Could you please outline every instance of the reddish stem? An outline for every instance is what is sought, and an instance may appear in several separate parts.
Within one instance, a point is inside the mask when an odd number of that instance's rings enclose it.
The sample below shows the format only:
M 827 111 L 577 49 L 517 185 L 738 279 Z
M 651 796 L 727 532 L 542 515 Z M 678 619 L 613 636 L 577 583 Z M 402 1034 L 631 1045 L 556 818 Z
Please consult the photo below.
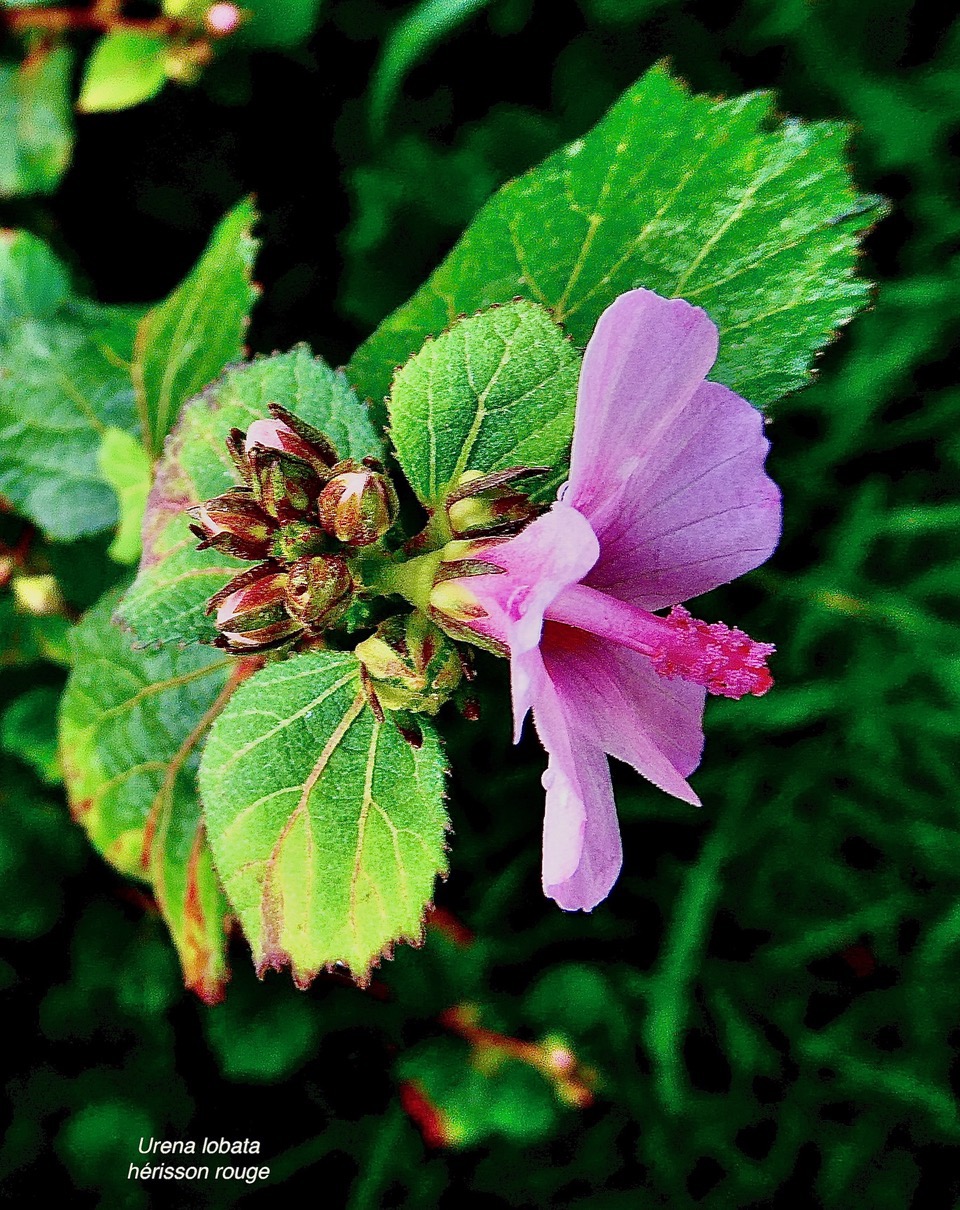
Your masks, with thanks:
M 157 36 L 173 36 L 185 30 L 184 23 L 173 18 L 162 16 L 154 18 L 127 18 L 122 15 L 121 5 L 106 3 L 84 9 L 68 8 L 12 8 L 3 13 L 7 26 L 15 33 L 35 32 L 50 35 L 86 30 L 95 30 L 103 32 L 125 31 Z

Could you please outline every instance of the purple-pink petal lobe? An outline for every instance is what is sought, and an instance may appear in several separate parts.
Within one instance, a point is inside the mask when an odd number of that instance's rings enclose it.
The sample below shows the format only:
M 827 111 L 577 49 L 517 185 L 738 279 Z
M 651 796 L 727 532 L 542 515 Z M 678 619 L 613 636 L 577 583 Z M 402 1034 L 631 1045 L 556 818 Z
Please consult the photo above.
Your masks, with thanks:
M 646 289 L 636 289 L 622 295 L 604 311 L 586 348 L 579 383 L 569 482 L 565 499 L 591 520 L 596 508 L 607 503 L 656 452 L 715 360 L 718 346 L 717 330 L 704 311 L 678 299 L 665 299 Z
M 543 779 L 546 797 L 543 833 L 542 881 L 545 894 L 566 910 L 590 911 L 609 894 L 622 866 L 622 852 L 618 821 L 607 759 L 601 746 L 585 740 L 575 720 L 576 703 L 564 697 L 541 662 L 541 671 L 535 674 L 534 715 L 538 733 L 550 758 Z M 540 660 L 536 652 L 530 652 L 530 659 Z

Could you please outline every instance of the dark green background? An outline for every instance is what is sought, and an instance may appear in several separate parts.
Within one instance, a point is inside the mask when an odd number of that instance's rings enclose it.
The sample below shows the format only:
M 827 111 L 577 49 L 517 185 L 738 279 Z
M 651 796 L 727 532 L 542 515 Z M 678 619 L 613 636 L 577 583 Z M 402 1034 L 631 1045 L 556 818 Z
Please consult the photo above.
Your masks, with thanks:
M 628 83 L 665 54 L 695 90 L 719 94 L 774 87 L 787 114 L 852 120 L 857 184 L 892 200 L 892 213 L 869 237 L 862 270 L 880 282 L 875 303 L 820 360 L 817 382 L 776 409 L 770 470 L 784 490 L 785 539 L 767 567 L 697 606 L 778 646 L 775 690 L 762 700 L 708 703 L 706 757 L 694 781 L 705 807 L 698 813 L 625 774 L 618 781 L 627 862 L 614 894 L 591 916 L 563 916 L 538 888 L 541 750 L 532 738 L 511 750 L 505 715 L 505 666 L 483 665 L 484 724 L 448 723 L 453 764 L 451 876 L 437 896 L 478 938 L 460 949 L 431 929 L 424 951 L 404 950 L 381 970 L 382 999 L 326 977 L 301 994 L 276 975 L 257 985 L 239 938 L 226 1005 L 209 1011 L 181 992 L 173 952 L 151 906 L 92 854 L 55 796 L 16 757 L 5 757 L 0 822 L 0 990 L 11 1109 L 0 1156 L 3 1199 L 16 1206 L 45 1194 L 71 1206 L 146 1206 L 146 1192 L 124 1180 L 140 1135 L 257 1137 L 274 1177 L 239 1204 L 374 1207 L 581 1207 L 954 1206 L 960 1147 L 956 1045 L 960 1032 L 960 837 L 957 776 L 960 402 L 953 349 L 960 310 L 958 171 L 960 32 L 945 8 L 856 0 L 678 4 L 645 0 L 497 0 L 437 45 L 411 74 L 381 136 L 370 135 L 369 84 L 385 35 L 411 5 L 328 0 L 310 42 L 286 52 L 227 52 L 194 90 L 168 88 L 157 101 L 122 114 L 81 116 L 72 168 L 51 200 L 3 204 L 0 225 L 24 225 L 48 238 L 103 301 L 150 301 L 166 293 L 193 263 L 217 218 L 244 192 L 255 191 L 264 217 L 252 348 L 268 352 L 304 338 L 335 364 L 420 283 L 495 186 L 590 126 Z M 511 1085 L 502 1122 L 473 1148 L 430 1149 L 397 1106 L 397 1080 L 442 1030 L 436 1014 L 462 999 L 482 1003 L 485 1024 L 525 1039 L 563 1033 L 600 1081 L 590 1109 L 560 1110 L 540 1086 Z M 51 553 L 75 606 L 91 602 L 111 575 L 100 542 Z M 3 672 L 0 709 L 36 682 L 58 688 L 62 674 L 43 664 Z M 225 1191 L 167 1184 L 148 1204 L 183 1207 L 229 1204 Z M 453 1051 L 445 1071 L 468 1070 L 465 1051 Z

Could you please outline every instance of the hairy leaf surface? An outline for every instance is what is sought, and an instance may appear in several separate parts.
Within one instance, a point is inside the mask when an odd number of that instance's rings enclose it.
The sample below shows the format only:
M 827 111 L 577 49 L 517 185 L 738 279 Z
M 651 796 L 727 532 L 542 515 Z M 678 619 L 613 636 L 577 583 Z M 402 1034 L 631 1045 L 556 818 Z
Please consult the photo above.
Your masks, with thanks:
M 421 502 L 435 506 L 466 470 L 486 473 L 519 465 L 555 466 L 563 461 L 572 431 L 580 359 L 547 313 L 536 305 L 521 300 L 462 321 L 436 340 L 428 343 L 396 376 L 389 404 L 391 431 L 399 461 Z M 563 477 L 557 474 L 546 484 L 538 483 L 538 496 L 551 496 Z
M 151 453 L 158 454 L 184 403 L 214 380 L 229 363 L 242 357 L 244 336 L 258 291 L 252 282 L 252 267 L 258 245 L 251 232 L 257 216 L 251 199 L 244 199 L 222 219 L 197 265 L 170 296 L 147 313 L 138 329 L 132 370 L 145 440 Z
M 322 968 L 342 963 L 362 982 L 372 966 L 400 940 L 418 940 L 437 874 L 445 874 L 444 758 L 435 732 L 422 722 L 423 743 L 414 749 L 390 720 L 379 723 L 367 706 L 359 683 L 359 664 L 354 654 L 323 650 L 267 666 L 240 688 L 213 728 L 201 763 L 200 788 L 217 868 L 252 949 L 258 971 L 290 965 L 295 982 L 305 987 Z
M 762 407 L 803 383 L 814 355 L 868 298 L 868 284 L 854 276 L 858 238 L 880 214 L 879 200 L 855 195 L 843 156 L 848 129 L 841 123 L 774 123 L 772 95 L 759 93 L 722 101 L 691 95 L 659 65 L 632 86 L 592 131 L 503 188 L 487 203 L 450 254 L 413 298 L 389 317 L 357 352 L 348 371 L 357 388 L 377 401 L 386 394 L 393 369 L 462 314 L 522 295 L 548 307 L 581 347 L 586 344 L 602 310 L 627 289 L 642 285 L 666 296 L 681 296 L 706 309 L 721 331 L 721 355 L 713 376 Z
M 214 626 L 204 615 L 205 601 L 246 563 L 214 551 L 198 552 L 185 509 L 219 494 L 238 482 L 239 476 L 223 443 L 232 426 L 246 430 L 252 421 L 268 416 L 268 404 L 276 401 L 328 434 L 343 457 L 382 453 L 382 441 L 363 406 L 342 376 L 301 346 L 289 352 L 233 369 L 185 408 L 180 421 L 167 443 L 148 502 L 144 528 L 144 553 L 137 579 L 124 598 L 119 613 L 141 643 L 205 640 L 215 637 Z
M 137 434 L 138 426 L 128 367 L 138 315 L 133 309 L 100 306 L 71 299 L 51 317 L 33 318 L 28 315 L 8 324 L 0 340 L 0 491 L 20 511 L 53 538 L 66 541 L 108 529 L 117 522 L 117 495 L 103 479 L 98 460 L 103 436 L 110 427 Z M 53 281 L 49 275 L 46 288 L 36 276 L 30 289 L 35 304 Z
M 72 634 L 73 665 L 60 710 L 60 756 L 72 812 L 95 846 L 120 872 L 150 881 L 178 951 L 187 984 L 206 1000 L 218 999 L 226 977 L 225 936 L 226 904 L 213 867 L 202 823 L 195 782 L 199 752 L 212 721 L 234 688 L 241 664 L 205 648 L 148 652 L 130 650 L 129 639 L 110 621 L 117 595 L 111 592 L 87 614 Z

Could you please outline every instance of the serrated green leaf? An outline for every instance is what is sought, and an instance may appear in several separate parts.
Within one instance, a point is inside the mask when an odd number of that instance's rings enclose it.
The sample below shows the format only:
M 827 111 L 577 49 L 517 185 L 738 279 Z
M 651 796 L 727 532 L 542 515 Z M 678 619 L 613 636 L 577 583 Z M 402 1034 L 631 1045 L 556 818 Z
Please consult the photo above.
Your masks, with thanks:
M 179 424 L 167 443 L 148 502 L 144 531 L 144 555 L 137 578 L 121 604 L 120 615 L 140 643 L 209 641 L 217 634 L 204 612 L 205 601 L 245 564 L 214 551 L 198 552 L 184 509 L 221 493 L 237 482 L 238 474 L 223 445 L 231 427 L 246 429 L 253 420 L 268 416 L 268 403 L 276 401 L 328 434 L 343 457 L 383 454 L 382 441 L 342 373 L 335 372 L 301 346 L 285 354 L 261 359 L 232 370 L 184 409 Z
M 210 724 L 233 690 L 239 664 L 205 648 L 144 652 L 131 650 L 128 638 L 110 620 L 118 595 L 110 592 L 75 628 L 71 641 L 73 664 L 61 705 L 59 734 L 61 761 L 72 813 L 104 857 L 123 873 L 150 881 L 180 956 L 186 984 L 206 1000 L 217 1000 L 225 980 L 226 904 L 214 872 L 202 825 L 195 776 L 200 749 Z
M 73 143 L 72 105 L 70 88 L 73 54 L 67 47 L 61 46 L 52 49 L 35 51 L 18 67 L 0 63 L 0 198 L 52 192 L 69 164 Z
M 389 719 L 380 724 L 368 708 L 359 681 L 359 663 L 353 654 L 323 650 L 267 666 L 240 688 L 212 729 L 201 764 L 200 785 L 207 825 L 218 871 L 252 949 L 258 971 L 289 965 L 297 985 L 306 986 L 322 968 L 343 963 L 361 983 L 381 956 L 402 940 L 418 941 L 437 875 L 445 873 L 444 757 L 434 730 L 422 722 L 423 745 L 412 748 Z
M 580 358 L 548 314 L 536 304 L 518 301 L 461 321 L 436 340 L 428 342 L 396 375 L 388 405 L 392 436 L 399 461 L 420 501 L 434 508 L 467 470 L 484 474 L 516 465 L 562 467 L 548 482 L 538 482 L 537 497 L 550 498 L 564 477 L 564 465 L 572 431 Z
M 371 123 L 375 131 L 379 131 L 395 101 L 406 76 L 416 63 L 426 56 L 433 45 L 476 13 L 489 5 L 492 0 L 421 0 L 401 17 L 388 36 L 369 89 Z
M 150 99 L 160 91 L 166 79 L 165 61 L 171 44 L 167 38 L 137 31 L 117 30 L 103 35 L 95 46 L 86 64 L 77 107 L 82 112 L 116 111 L 131 107 Z
M 49 319 L 69 300 L 70 282 L 65 266 L 39 238 L 24 230 L 0 230 L 0 328 L 23 319 Z
M 774 123 L 771 95 L 753 94 L 724 101 L 691 95 L 659 65 L 632 87 L 588 135 L 557 152 L 532 171 L 504 186 L 486 205 L 448 256 L 417 295 L 387 319 L 355 355 L 348 372 L 358 389 L 377 401 L 385 395 L 393 369 L 458 315 L 523 295 L 548 307 L 581 347 L 586 344 L 602 310 L 627 289 L 642 285 L 666 296 L 682 296 L 705 308 L 720 329 L 720 358 L 712 375 L 761 407 L 805 382 L 813 356 L 868 298 L 868 284 L 854 276 L 857 240 L 882 211 L 878 199 L 855 196 L 844 159 L 847 129 L 842 123 Z
M 142 443 L 130 433 L 111 427 L 103 434 L 99 455 L 99 468 L 104 479 L 114 490 L 117 496 L 120 516 L 118 530 L 108 553 L 117 563 L 132 564 L 138 562 L 142 550 L 141 529 L 152 478 L 152 465 Z
M 6 340 L 0 339 L 0 493 L 55 540 L 67 541 L 111 528 L 117 521 L 117 497 L 101 475 L 98 460 L 102 436 L 111 427 L 137 432 L 136 412 L 128 368 L 138 314 L 129 308 L 103 307 L 74 300 L 50 320 L 26 320 L 8 326 Z
M 152 308 L 142 320 L 137 334 L 132 370 L 143 431 L 148 450 L 157 455 L 183 404 L 214 380 L 229 363 L 242 357 L 244 336 L 257 291 L 252 282 L 252 268 L 258 245 L 251 232 L 257 217 L 251 198 L 246 198 L 233 208 L 217 226 L 205 251 L 190 274 L 165 301 Z

